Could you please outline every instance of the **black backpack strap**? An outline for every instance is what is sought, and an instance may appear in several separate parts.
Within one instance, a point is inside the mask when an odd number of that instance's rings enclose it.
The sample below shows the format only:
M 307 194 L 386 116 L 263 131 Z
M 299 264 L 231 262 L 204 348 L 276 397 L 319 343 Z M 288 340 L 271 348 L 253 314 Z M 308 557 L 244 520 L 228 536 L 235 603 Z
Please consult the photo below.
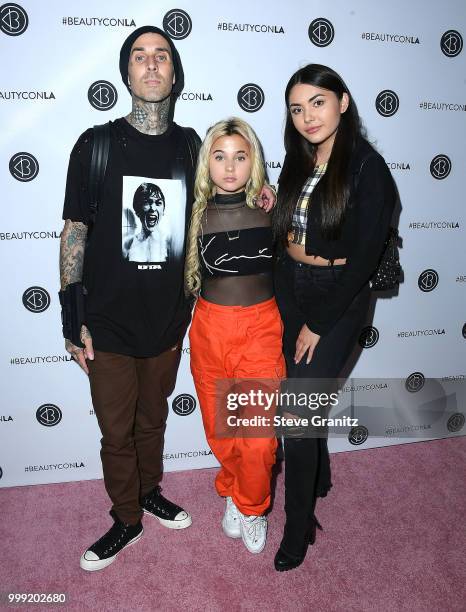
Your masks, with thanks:
M 191 162 L 193 170 L 196 170 L 198 156 L 201 144 L 201 142 L 194 129 L 187 127 L 183 127 L 182 130 L 187 143 Z
M 94 225 L 102 195 L 102 191 L 109 154 L 110 144 L 110 124 L 106 123 L 101 125 L 95 125 L 93 129 L 94 134 L 92 152 L 89 174 L 89 204 L 90 208 L 89 225 Z

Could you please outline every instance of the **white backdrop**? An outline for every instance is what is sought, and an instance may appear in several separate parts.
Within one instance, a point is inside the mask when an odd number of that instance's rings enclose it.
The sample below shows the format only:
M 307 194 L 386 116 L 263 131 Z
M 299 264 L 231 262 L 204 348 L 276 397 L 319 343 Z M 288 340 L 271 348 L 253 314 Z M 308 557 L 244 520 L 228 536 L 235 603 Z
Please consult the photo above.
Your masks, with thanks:
M 461 49 L 466 28 L 465 0 L 373 2 L 369 0 L 292 0 L 285 5 L 279 0 L 237 0 L 233 3 L 187 0 L 175 5 L 167 1 L 129 3 L 122 0 L 102 1 L 79 0 L 38 2 L 19 0 L 21 4 L 4 3 L 0 8 L 0 45 L 3 63 L 0 91 L 0 172 L 2 191 L 0 242 L 2 268 L 0 370 L 2 385 L 0 416 L 0 486 L 101 478 L 98 428 L 92 411 L 87 378 L 66 356 L 60 326 L 58 256 L 63 197 L 69 153 L 79 134 L 90 126 L 129 113 L 131 100 L 119 77 L 118 58 L 122 42 L 135 27 L 151 24 L 164 27 L 175 39 L 185 70 L 185 89 L 174 114 L 178 124 L 193 126 L 202 137 L 210 123 L 233 114 L 248 119 L 263 141 L 271 183 L 276 181 L 283 158 L 284 88 L 294 70 L 310 62 L 325 63 L 340 72 L 353 93 L 370 137 L 387 161 L 399 188 L 402 208 L 399 226 L 404 245 L 401 254 L 405 277 L 398 298 L 378 300 L 372 326 L 361 339 L 363 349 L 353 377 L 392 377 L 417 384 L 426 376 L 464 381 L 466 368 L 466 271 L 464 253 L 464 212 L 466 76 L 466 51 Z M 205 441 L 189 367 L 189 347 L 186 340 L 176 390 L 171 399 L 164 463 L 167 471 L 217 465 Z M 400 442 L 393 435 L 385 438 L 340 438 L 329 441 L 332 452 Z M 437 423 L 436 435 L 464 435 L 464 406 L 455 407 L 454 421 Z

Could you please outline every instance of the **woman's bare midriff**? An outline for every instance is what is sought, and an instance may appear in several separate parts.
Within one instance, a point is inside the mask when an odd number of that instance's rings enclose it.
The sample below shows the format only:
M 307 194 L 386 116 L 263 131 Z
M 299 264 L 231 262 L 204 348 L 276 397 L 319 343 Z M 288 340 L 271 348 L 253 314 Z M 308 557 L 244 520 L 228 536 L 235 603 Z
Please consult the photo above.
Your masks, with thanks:
M 290 242 L 287 248 L 287 252 L 291 258 L 302 263 L 320 266 L 327 266 L 331 264 L 330 260 L 324 258 L 319 256 L 310 255 L 306 255 L 305 251 L 305 247 L 294 243 Z M 340 265 L 346 263 L 346 258 L 341 258 L 333 260 L 333 265 Z

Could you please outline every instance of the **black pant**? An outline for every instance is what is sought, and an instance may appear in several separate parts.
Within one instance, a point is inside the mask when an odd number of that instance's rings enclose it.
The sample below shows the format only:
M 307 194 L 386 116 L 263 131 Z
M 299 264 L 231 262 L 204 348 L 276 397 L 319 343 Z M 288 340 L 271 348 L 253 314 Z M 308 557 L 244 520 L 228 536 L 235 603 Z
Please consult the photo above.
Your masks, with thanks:
M 325 294 L 337 282 L 344 269 L 344 265 L 332 266 L 315 266 L 297 262 L 285 253 L 278 259 L 275 270 L 275 289 L 276 299 L 284 325 L 283 350 L 287 366 L 287 388 L 293 385 L 292 379 L 336 379 L 353 351 L 367 315 L 370 299 L 370 289 L 368 284 L 358 293 L 342 316 L 325 336 L 321 337 L 314 351 L 311 362 L 306 364 L 306 354 L 298 365 L 294 363 L 297 337 L 307 317 L 305 313 L 313 302 L 325 300 Z M 313 516 L 316 498 L 325 496 L 332 486 L 329 455 L 326 436 L 320 437 L 300 438 L 284 437 L 285 465 L 285 507 L 287 515 L 287 526 L 292 520 L 304 523 Z M 307 406 L 286 406 L 285 411 L 304 417 L 311 416 Z M 289 543 L 288 549 L 297 548 L 298 544 Z
M 298 365 L 294 363 L 296 340 L 305 321 L 305 314 L 310 304 L 317 300 L 321 301 L 332 286 L 336 284 L 344 269 L 345 265 L 319 266 L 305 264 L 295 261 L 285 253 L 277 262 L 275 270 L 275 285 L 276 299 L 284 325 L 284 335 L 283 340 L 284 352 L 287 363 L 287 373 L 289 378 L 337 378 L 353 350 L 365 321 L 368 311 L 370 299 L 370 289 L 368 284 L 358 293 L 343 315 L 326 335 L 321 337 L 310 362 L 307 366 L 305 356 Z

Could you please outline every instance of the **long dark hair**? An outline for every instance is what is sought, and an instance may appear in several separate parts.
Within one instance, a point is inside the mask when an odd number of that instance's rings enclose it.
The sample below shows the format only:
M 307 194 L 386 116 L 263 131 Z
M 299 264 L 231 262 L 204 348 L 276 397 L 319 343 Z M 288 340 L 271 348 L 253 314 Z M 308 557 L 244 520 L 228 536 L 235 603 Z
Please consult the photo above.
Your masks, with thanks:
M 284 141 L 286 154 L 280 177 L 277 204 L 274 213 L 273 227 L 275 240 L 278 246 L 286 246 L 294 208 L 306 180 L 314 170 L 316 163 L 317 147 L 304 138 L 295 128 L 288 108 L 291 89 L 298 84 L 307 84 L 333 91 L 340 101 L 344 93 L 348 93 L 349 103 L 347 110 L 342 114 L 325 175 L 321 179 L 313 192 L 312 199 L 319 197 L 321 202 L 321 234 L 329 239 L 338 237 L 349 195 L 348 166 L 351 155 L 361 134 L 361 124 L 356 105 L 343 79 L 331 68 L 318 64 L 309 64 L 293 74 L 286 87 L 285 100 L 287 111 Z

